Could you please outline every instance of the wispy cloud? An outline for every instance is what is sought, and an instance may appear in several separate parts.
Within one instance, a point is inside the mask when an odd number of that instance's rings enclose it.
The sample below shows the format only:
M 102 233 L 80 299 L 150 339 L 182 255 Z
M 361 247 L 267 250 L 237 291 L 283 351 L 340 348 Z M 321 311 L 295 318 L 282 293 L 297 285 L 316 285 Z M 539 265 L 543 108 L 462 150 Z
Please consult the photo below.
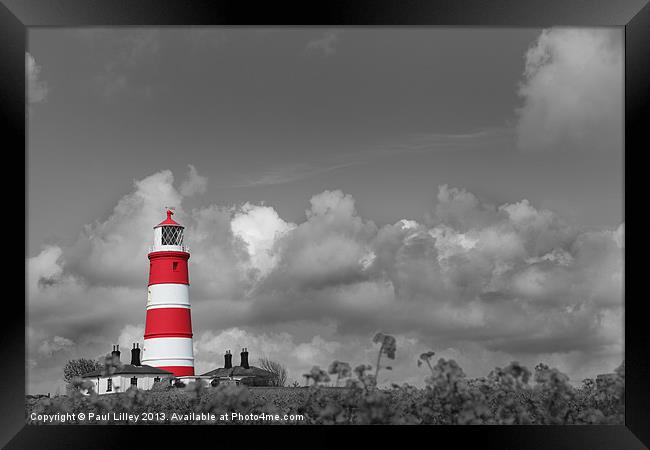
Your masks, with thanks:
M 256 187 L 285 184 L 314 177 L 337 170 L 370 164 L 380 159 L 387 158 L 445 151 L 464 151 L 483 147 L 487 148 L 502 147 L 513 141 L 514 137 L 514 129 L 504 127 L 502 128 L 484 128 L 464 133 L 453 134 L 445 133 L 415 133 L 401 137 L 400 141 L 387 143 L 382 146 L 377 146 L 370 149 L 340 154 L 331 157 L 325 160 L 278 165 L 270 167 L 256 174 L 246 174 L 241 176 L 245 181 L 239 183 L 219 186 L 223 188 L 237 188 Z
M 341 35 L 344 31 L 334 29 L 336 30 L 329 30 L 319 37 L 307 43 L 306 50 L 309 53 L 318 53 L 325 56 L 329 56 L 335 53 L 337 44 L 339 44 Z
M 332 162 L 326 163 L 298 163 L 272 167 L 255 176 L 243 177 L 247 180 L 241 183 L 227 186 L 233 188 L 254 187 L 285 184 L 313 177 L 332 171 L 356 165 L 362 164 L 362 161 L 349 161 L 336 163 Z
M 390 150 L 391 153 L 404 153 L 411 152 L 415 153 L 440 151 L 445 150 L 455 150 L 472 149 L 480 147 L 490 148 L 495 144 L 513 142 L 515 135 L 515 130 L 511 127 L 493 127 L 489 128 L 483 128 L 476 130 L 463 133 L 452 134 L 448 133 L 413 133 L 401 144 Z
M 150 97 L 153 92 L 153 86 L 149 83 L 144 83 L 136 77 L 143 64 L 149 63 L 160 53 L 161 43 L 160 45 L 161 34 L 159 30 L 147 29 L 123 30 L 115 30 L 100 28 L 92 28 L 69 31 L 70 35 L 82 41 L 92 49 L 107 50 L 112 56 L 104 62 L 102 68 L 93 78 L 98 91 L 104 98 L 109 100 L 122 93 L 138 94 Z
M 227 43 L 232 35 L 227 31 L 219 27 L 208 27 L 204 28 L 193 28 L 181 35 L 191 44 L 192 49 L 201 49 L 208 48 L 213 50 L 218 49 Z
M 46 101 L 49 90 L 46 82 L 40 79 L 41 66 L 37 64 L 34 58 L 30 53 L 26 53 L 25 57 L 27 85 L 27 98 L 29 103 L 40 103 Z

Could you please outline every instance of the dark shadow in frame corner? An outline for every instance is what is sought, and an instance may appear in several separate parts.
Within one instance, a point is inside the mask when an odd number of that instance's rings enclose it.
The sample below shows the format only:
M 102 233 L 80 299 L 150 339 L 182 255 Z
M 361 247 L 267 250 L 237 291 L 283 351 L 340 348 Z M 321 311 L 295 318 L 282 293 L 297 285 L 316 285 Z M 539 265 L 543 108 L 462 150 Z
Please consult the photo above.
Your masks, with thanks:
M 4 214 L 14 220 L 19 210 L 24 210 L 26 240 L 27 156 L 25 142 L 25 51 L 27 26 L 150 25 L 362 25 L 529 26 L 625 26 L 625 202 L 646 193 L 630 182 L 641 177 L 631 173 L 645 169 L 638 163 L 632 166 L 632 154 L 642 154 L 647 148 L 645 121 L 650 108 L 650 4 L 645 0 L 549 0 L 545 1 L 519 0 L 411 0 L 407 1 L 381 0 L 286 2 L 261 2 L 253 6 L 242 0 L 136 0 L 0 0 L 0 120 L 6 173 L 17 173 L 8 156 L 23 155 L 25 191 L 24 204 L 18 205 L 14 184 L 9 184 L 5 198 L 15 203 L 3 206 Z M 650 328 L 645 310 L 646 297 L 631 294 L 625 308 L 626 408 L 625 426 L 409 427 L 405 432 L 435 442 L 451 439 L 455 447 L 480 439 L 482 448 L 591 449 L 640 449 L 650 447 L 650 338 Z M 141 442 L 153 443 L 184 435 L 196 446 L 197 429 L 184 426 L 165 427 L 87 426 L 24 426 L 24 392 L 16 388 L 25 377 L 25 324 L 20 315 L 7 309 L 12 299 L 6 298 L 0 344 L 3 379 L 0 385 L 0 444 L 9 448 L 123 448 Z M 240 432 L 225 427 L 200 427 L 201 441 L 217 445 L 242 443 Z M 277 438 L 278 432 L 295 441 L 297 433 L 308 431 L 306 446 L 314 442 L 312 427 L 275 427 L 257 426 L 252 434 L 261 439 Z M 625 285 L 627 293 L 634 292 L 635 273 L 646 267 L 632 263 L 639 245 L 627 246 L 625 257 Z M 625 208 L 626 235 L 646 239 L 639 231 L 639 213 L 632 208 Z M 367 432 L 379 436 L 403 432 L 400 426 L 367 428 L 356 426 L 344 429 L 350 433 Z M 337 440 L 339 428 L 329 426 L 325 435 Z M 15 267 L 22 267 L 20 262 L 6 261 Z
M 638 163 L 639 157 L 647 146 L 648 139 L 647 126 L 650 108 L 650 2 L 643 7 L 625 26 L 625 192 L 625 214 L 626 242 L 633 242 L 635 238 L 643 239 L 638 231 L 640 220 L 639 208 L 627 208 L 628 204 L 635 205 L 634 194 L 639 187 L 632 184 L 632 179 L 641 180 L 639 172 L 646 169 Z M 648 325 L 647 304 L 641 290 L 636 290 L 642 275 L 643 265 L 639 264 L 640 245 L 627 246 L 625 253 L 625 347 L 626 369 L 625 424 L 646 446 L 650 447 L 650 350 L 648 346 L 650 342 L 650 329 Z M 633 154 L 637 164 L 633 164 Z M 637 264 L 633 264 L 636 257 Z M 641 190 L 641 195 L 646 194 Z

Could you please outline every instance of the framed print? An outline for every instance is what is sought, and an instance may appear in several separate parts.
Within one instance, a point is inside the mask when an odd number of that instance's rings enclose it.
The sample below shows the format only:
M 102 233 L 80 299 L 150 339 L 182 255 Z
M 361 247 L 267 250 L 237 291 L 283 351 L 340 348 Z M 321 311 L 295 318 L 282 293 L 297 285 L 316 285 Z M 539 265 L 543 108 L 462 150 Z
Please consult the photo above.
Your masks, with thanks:
M 641 189 L 633 185 L 648 104 L 648 32 L 650 9 L 646 2 L 416 2 L 363 1 L 340 3 L 246 5 L 230 1 L 1 1 L 2 107 L 8 155 L 24 154 L 25 222 L 24 315 L 6 312 L 2 443 L 9 448 L 120 447 L 128 435 L 148 443 L 201 432 L 223 443 L 231 425 L 251 426 L 263 440 L 285 433 L 339 430 L 374 435 L 408 433 L 500 448 L 644 448 L 649 445 L 647 329 L 642 297 L 634 292 L 637 245 L 626 246 L 629 231 L 635 240 L 638 209 L 624 206 Z M 3 210 L 10 231 L 18 207 Z

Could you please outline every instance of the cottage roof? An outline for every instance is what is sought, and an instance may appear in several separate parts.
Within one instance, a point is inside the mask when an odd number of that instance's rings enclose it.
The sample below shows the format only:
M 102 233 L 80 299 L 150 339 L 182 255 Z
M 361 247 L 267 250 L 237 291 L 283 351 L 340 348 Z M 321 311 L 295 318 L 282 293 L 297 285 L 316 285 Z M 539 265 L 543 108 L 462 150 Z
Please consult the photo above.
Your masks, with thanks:
M 272 378 L 276 375 L 266 370 L 254 366 L 250 366 L 248 369 L 241 366 L 236 366 L 231 368 L 218 368 L 211 371 L 205 373 L 203 376 L 218 377 L 251 377 Z
M 129 364 L 124 364 L 121 368 L 116 368 L 112 375 L 150 375 L 173 376 L 173 373 L 162 369 L 146 365 L 137 366 Z M 103 369 L 92 371 L 82 375 L 82 378 L 99 377 L 106 376 Z

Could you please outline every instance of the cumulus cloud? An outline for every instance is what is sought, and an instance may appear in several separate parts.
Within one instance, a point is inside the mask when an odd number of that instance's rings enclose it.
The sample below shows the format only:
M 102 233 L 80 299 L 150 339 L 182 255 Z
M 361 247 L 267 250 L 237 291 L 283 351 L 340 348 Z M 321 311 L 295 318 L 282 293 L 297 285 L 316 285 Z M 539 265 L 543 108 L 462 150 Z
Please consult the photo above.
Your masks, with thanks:
M 139 323 L 134 325 L 130 324 L 125 325 L 114 344 L 121 345 L 120 349 L 125 356 L 122 360 L 126 362 L 130 362 L 130 350 L 134 343 L 140 343 L 142 349 L 142 341 L 144 334 L 144 323 Z
M 70 269 L 93 284 L 136 286 L 142 286 L 142 280 L 146 278 L 147 265 L 143 265 L 141 261 L 146 261 L 146 255 L 152 240 L 152 227 L 160 221 L 161 213 L 166 205 L 176 205 L 177 218 L 183 219 L 184 215 L 181 205 L 182 196 L 173 185 L 173 176 L 171 171 L 163 171 L 134 182 L 134 191 L 120 199 L 109 217 L 105 221 L 87 225 L 73 246 L 66 253 Z
M 171 171 L 163 171 L 134 182 L 133 190 L 122 198 L 108 217 L 87 226 L 72 246 L 48 246 L 27 261 L 29 295 L 28 306 L 31 331 L 29 351 L 31 387 L 46 386 L 46 377 L 56 373 L 71 354 L 93 357 L 104 355 L 115 342 L 128 347 L 141 340 L 145 311 L 147 270 L 146 255 L 152 236 L 152 227 L 162 219 L 164 205 L 176 204 L 178 221 L 186 226 L 186 241 L 191 247 L 190 274 L 197 371 L 213 369 L 221 363 L 224 350 L 248 347 L 257 358 L 263 354 L 286 363 L 297 378 L 312 366 L 346 358 L 352 363 L 372 363 L 374 348 L 369 338 L 379 330 L 396 335 L 403 348 L 393 382 L 423 380 L 415 365 L 418 353 L 430 349 L 467 361 L 467 372 L 477 376 L 510 359 L 556 361 L 572 376 L 586 376 L 586 370 L 610 371 L 622 357 L 622 342 L 624 224 L 612 230 L 579 230 L 551 211 L 538 208 L 525 199 L 502 204 L 487 201 L 463 189 L 440 185 L 435 207 L 419 220 L 405 219 L 381 227 L 361 216 L 353 197 L 335 189 L 312 196 L 304 220 L 294 224 L 283 220 L 272 206 L 247 203 L 240 205 L 209 205 L 186 212 L 182 202 L 197 190 L 176 188 Z M 189 180 L 203 178 L 190 169 Z
M 490 203 L 482 202 L 473 194 L 463 189 L 455 188 L 450 188 L 445 184 L 438 189 L 437 202 L 433 216 L 428 217 L 430 223 L 444 223 L 456 229 L 463 230 L 486 224 L 493 221 L 496 213 L 496 207 Z
M 34 58 L 30 53 L 26 52 L 25 57 L 27 84 L 27 98 L 29 103 L 38 103 L 46 101 L 49 90 L 46 82 L 40 79 L 41 66 L 37 64 Z
M 437 205 L 426 224 L 405 220 L 379 229 L 356 214 L 353 200 L 340 193 L 327 192 L 314 198 L 306 220 L 278 242 L 281 263 L 257 286 L 254 313 L 259 322 L 305 318 L 328 317 L 337 321 L 343 331 L 368 330 L 378 326 L 388 327 L 401 333 L 413 332 L 448 343 L 479 340 L 491 349 L 521 352 L 567 351 L 573 347 L 589 351 L 604 345 L 601 335 L 600 308 L 622 307 L 621 284 L 622 251 L 617 242 L 618 232 L 610 230 L 599 233 L 580 232 L 550 211 L 536 209 L 527 200 L 498 206 L 483 202 L 467 191 L 440 186 Z
M 193 165 L 188 165 L 189 171 L 187 179 L 181 184 L 180 189 L 180 193 L 184 196 L 192 196 L 196 194 L 203 193 L 206 191 L 207 183 L 207 178 L 199 175 L 196 169 Z
M 30 296 L 38 292 L 39 287 L 53 284 L 58 281 L 62 273 L 62 267 L 58 262 L 62 254 L 61 248 L 57 246 L 46 246 L 37 256 L 28 259 L 27 263 L 28 283 Z
M 67 349 L 75 345 L 75 344 L 72 340 L 59 336 L 54 336 L 51 340 L 47 340 L 42 342 L 38 348 L 38 352 L 44 356 L 51 357 L 54 352 L 56 352 Z
M 231 223 L 234 208 L 211 205 L 211 206 L 194 210 L 183 224 L 187 225 L 185 242 L 191 247 L 191 268 L 190 279 L 194 306 L 199 301 L 221 302 L 240 301 L 251 287 L 256 273 L 251 264 L 251 257 L 247 251 L 245 242 L 233 234 Z M 237 307 L 230 307 L 228 311 L 234 311 Z
M 279 261 L 274 271 L 263 280 L 257 291 L 263 292 L 290 286 L 297 288 L 315 288 L 352 283 L 363 278 L 364 260 L 368 258 L 369 241 L 376 231 L 376 226 L 370 221 L 365 221 L 357 214 L 354 199 L 338 191 L 326 191 L 311 198 L 311 208 L 306 211 L 307 220 L 280 238 L 277 243 L 277 248 Z
M 524 79 L 519 88 L 519 93 L 523 100 L 523 106 L 518 110 L 517 137 L 519 147 L 525 151 L 543 151 L 547 150 L 570 151 L 575 150 L 606 151 L 621 150 L 623 142 L 623 49 L 622 32 L 618 29 L 577 29 L 556 28 L 543 31 L 525 56 Z
M 294 228 L 296 224 L 284 222 L 272 207 L 255 205 L 246 202 L 235 214 L 231 221 L 231 228 L 234 235 L 244 241 L 250 258 L 251 265 L 263 275 L 267 274 L 277 263 L 277 256 L 274 251 L 274 244 L 279 238 Z

